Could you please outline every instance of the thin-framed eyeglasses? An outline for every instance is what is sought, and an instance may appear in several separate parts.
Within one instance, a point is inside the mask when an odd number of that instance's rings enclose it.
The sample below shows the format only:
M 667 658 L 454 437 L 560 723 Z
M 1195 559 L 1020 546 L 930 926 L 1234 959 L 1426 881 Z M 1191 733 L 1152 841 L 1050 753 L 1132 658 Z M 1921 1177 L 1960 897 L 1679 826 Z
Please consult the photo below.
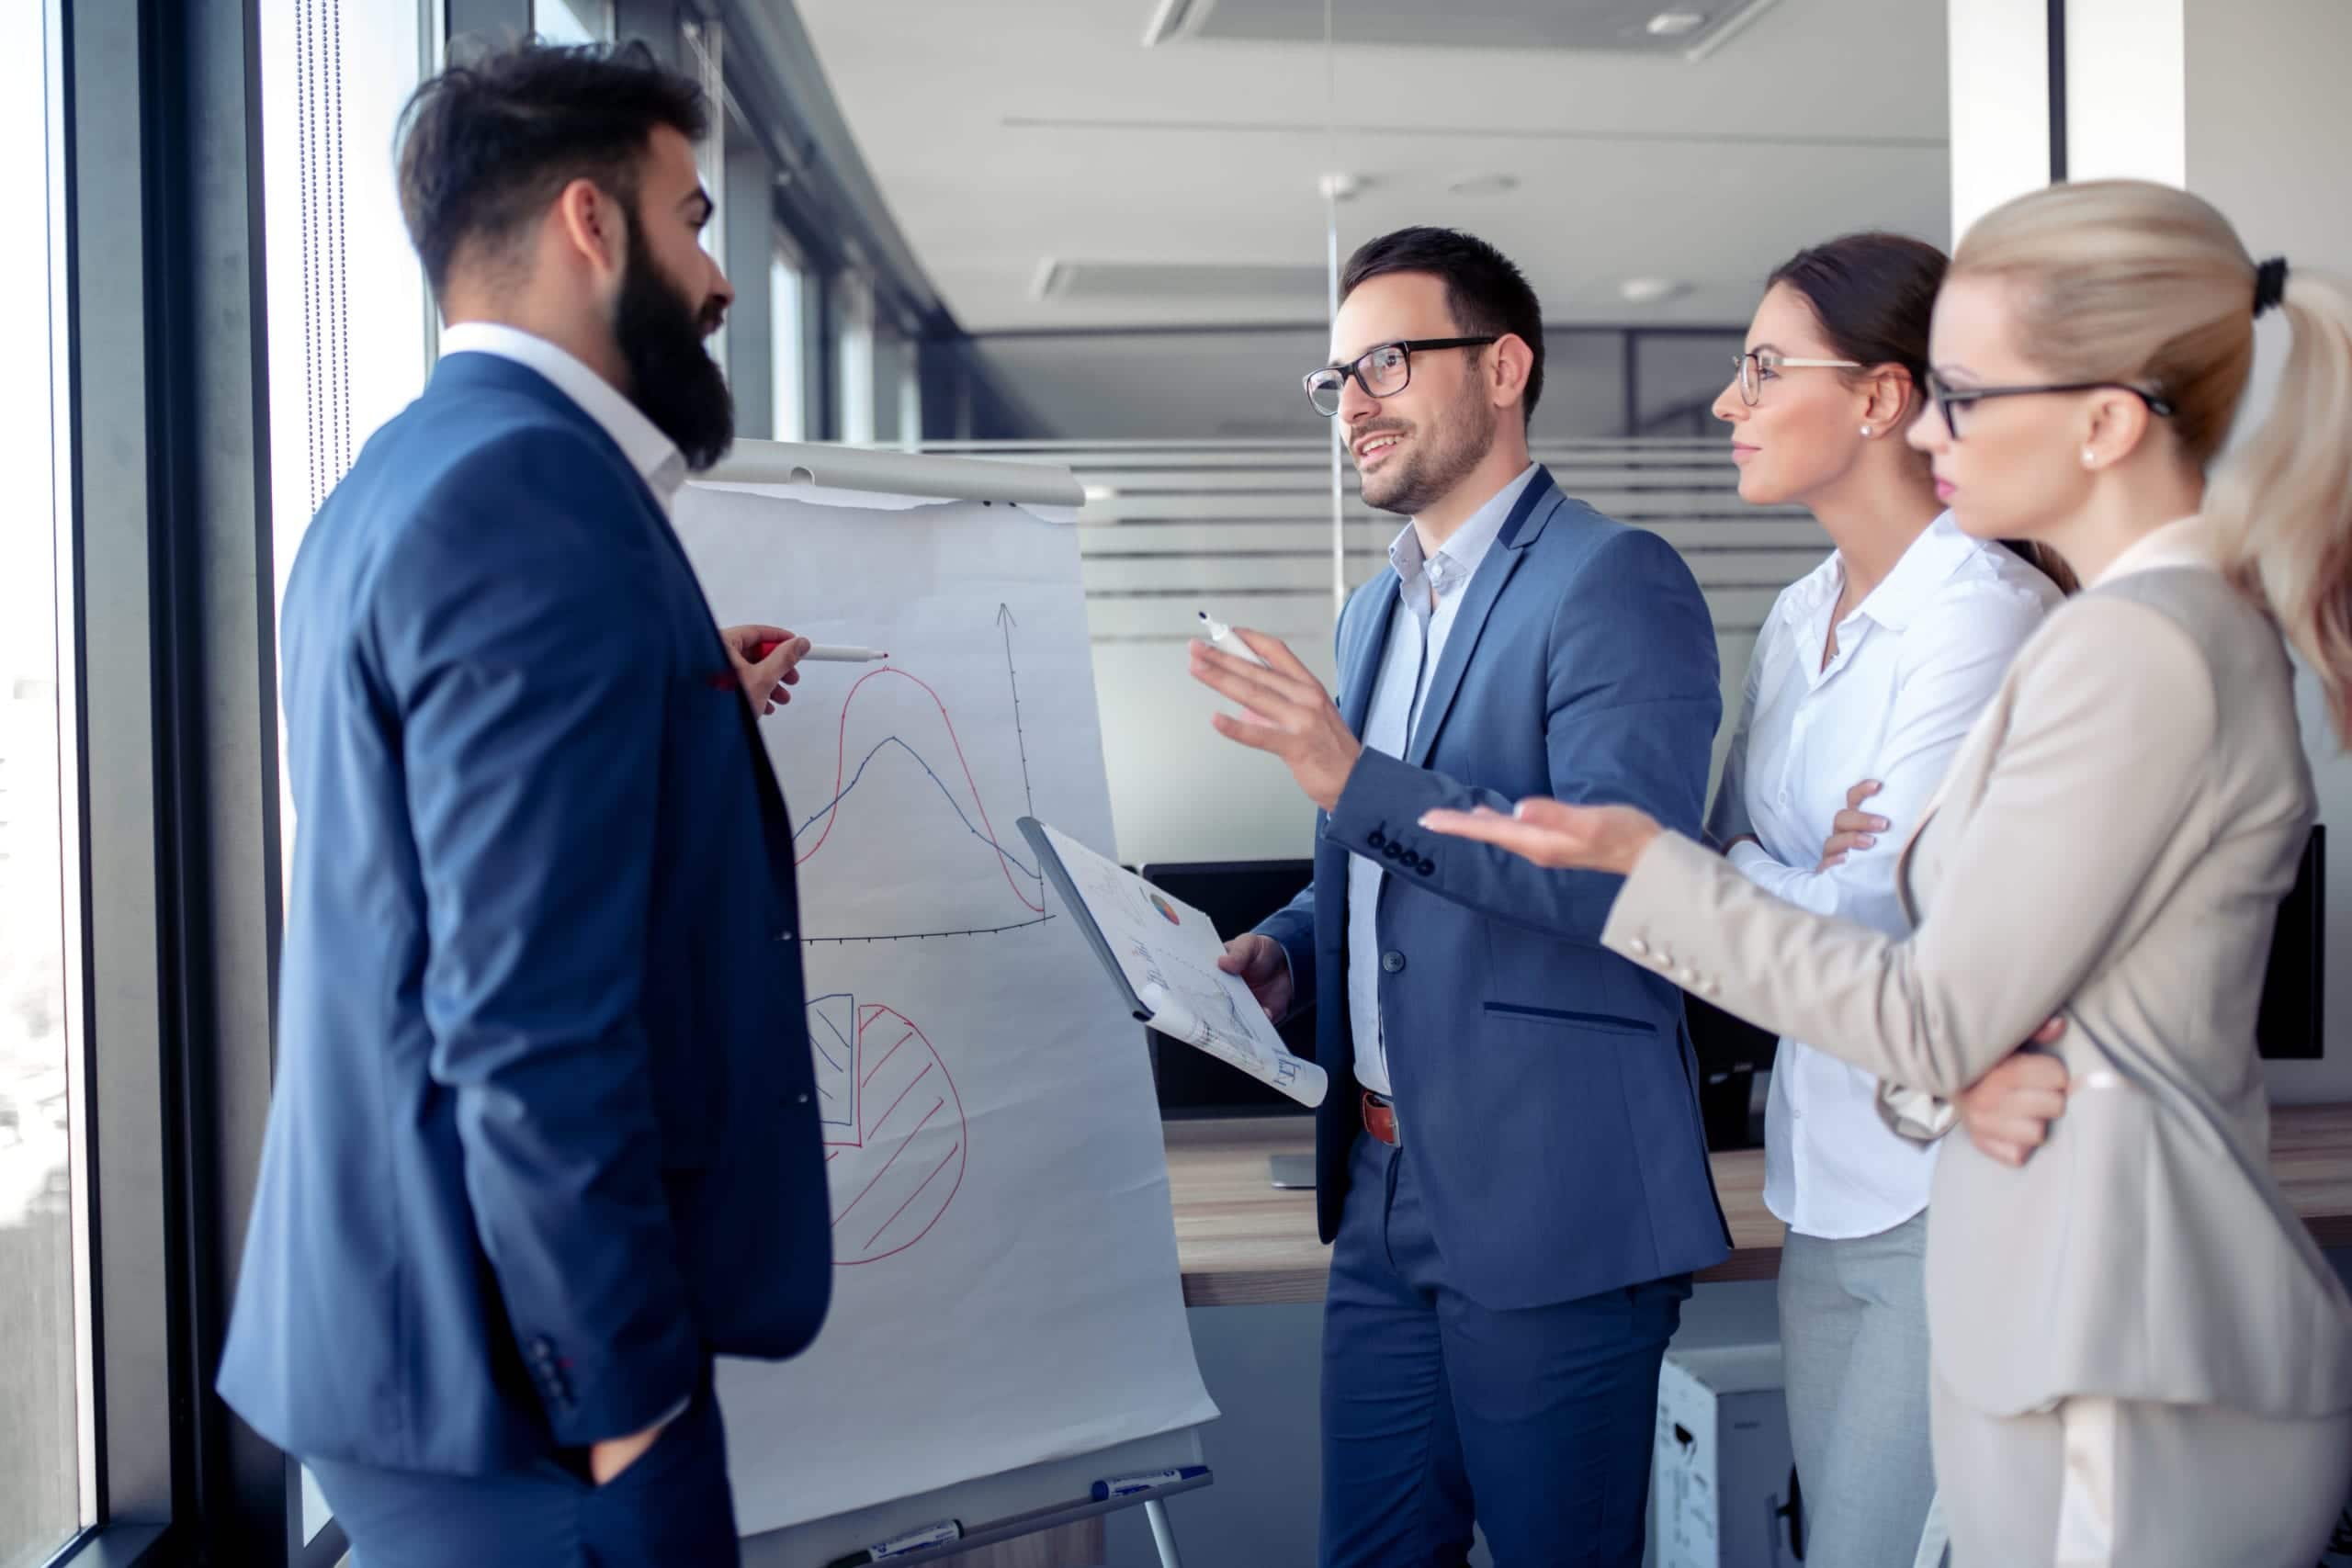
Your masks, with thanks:
M 1346 365 L 1325 367 L 1302 378 L 1310 400 L 1318 412 L 1328 417 L 1338 414 L 1346 380 L 1353 378 L 1367 396 L 1376 399 L 1396 396 L 1409 386 L 1412 353 L 1481 346 L 1498 342 L 1500 334 L 1396 341 L 1376 345 Z
M 1784 368 L 1863 368 L 1860 364 L 1852 360 L 1784 356 L 1771 350 L 1744 352 L 1735 355 L 1737 381 L 1743 402 L 1751 408 L 1759 405 L 1764 378 Z
M 2158 417 L 2170 417 L 2176 411 L 2170 400 L 2158 392 L 2120 381 L 2092 381 L 2075 383 L 1981 387 L 1952 387 L 1932 372 L 1927 378 L 1927 391 L 1938 409 L 1952 440 L 1961 441 L 1962 409 L 1977 402 L 2000 398 L 2114 389 L 2136 396 Z

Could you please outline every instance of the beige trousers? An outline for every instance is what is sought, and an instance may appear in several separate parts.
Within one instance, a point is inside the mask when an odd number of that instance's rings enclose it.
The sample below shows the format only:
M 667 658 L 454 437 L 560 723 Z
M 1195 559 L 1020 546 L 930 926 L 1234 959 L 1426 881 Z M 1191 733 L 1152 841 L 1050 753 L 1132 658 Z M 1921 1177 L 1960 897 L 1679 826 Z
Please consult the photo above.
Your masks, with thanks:
M 2089 1398 L 2067 1399 L 2051 1412 L 1994 1416 L 1970 1408 L 1938 1377 L 1932 1398 L 1933 1443 L 1939 1486 L 1952 1533 L 1952 1568 L 2313 1568 L 2352 1488 L 2352 1412 L 2312 1420 L 2263 1417 L 2219 1408 Z

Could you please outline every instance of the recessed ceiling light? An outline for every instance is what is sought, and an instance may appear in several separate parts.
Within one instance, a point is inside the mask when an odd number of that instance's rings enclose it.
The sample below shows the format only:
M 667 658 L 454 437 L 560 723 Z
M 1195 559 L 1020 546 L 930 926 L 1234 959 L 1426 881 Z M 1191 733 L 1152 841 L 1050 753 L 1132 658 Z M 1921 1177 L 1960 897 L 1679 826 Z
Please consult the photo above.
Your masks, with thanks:
M 1646 30 L 1652 37 L 1677 38 L 1686 36 L 1704 25 L 1707 18 L 1704 13 L 1687 11 L 1663 11 L 1653 16 L 1646 24 Z
M 1449 181 L 1445 187 L 1450 194 L 1464 197 L 1481 197 L 1505 194 L 1516 188 L 1519 182 L 1516 177 L 1506 174 L 1491 173 L 1459 176 Z
M 1640 305 L 1659 303 L 1676 298 L 1688 291 L 1689 286 L 1678 280 L 1654 277 L 1636 277 L 1625 280 L 1618 286 L 1621 298 L 1629 303 Z

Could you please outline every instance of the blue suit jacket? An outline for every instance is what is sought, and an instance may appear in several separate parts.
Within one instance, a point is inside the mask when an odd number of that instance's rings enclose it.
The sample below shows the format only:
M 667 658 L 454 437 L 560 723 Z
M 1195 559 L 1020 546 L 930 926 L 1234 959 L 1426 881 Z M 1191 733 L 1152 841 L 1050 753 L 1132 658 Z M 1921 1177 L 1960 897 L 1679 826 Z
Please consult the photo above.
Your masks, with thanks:
M 1713 1190 L 1679 990 L 1597 944 L 1621 878 L 1542 869 L 1487 846 L 1426 833 L 1417 822 L 1431 807 L 1507 807 L 1523 795 L 1640 806 L 1668 827 L 1697 835 L 1721 699 L 1712 618 L 1689 569 L 1662 538 L 1602 518 L 1539 472 L 1530 481 L 1469 584 L 1404 759 L 1365 751 L 1331 813 L 1318 818 L 1314 886 L 1259 928 L 1286 949 L 1298 993 L 1317 1007 L 1317 1055 L 1333 1081 L 1317 1118 L 1319 1220 L 1326 1241 L 1336 1234 L 1362 1110 L 1346 984 L 1349 852 L 1383 857 L 1386 872 L 1377 907 L 1381 998 L 1394 1099 L 1450 1282 L 1484 1305 L 1504 1309 L 1555 1303 L 1713 1265 L 1728 1254 L 1728 1235 Z M 1352 731 L 1363 732 L 1400 584 L 1386 569 L 1351 597 L 1337 632 L 1342 711 Z
M 373 438 L 308 530 L 283 604 L 283 678 L 297 837 L 283 950 L 276 1091 L 219 1390 L 260 1433 L 292 1453 L 402 1469 L 479 1474 L 647 1426 L 693 1390 L 711 1351 L 786 1357 L 813 1337 L 831 1292 L 829 1213 L 804 1010 L 789 824 L 739 687 L 710 683 L 729 661 L 696 581 L 653 495 L 600 426 L 535 371 L 478 353 L 444 360 L 424 396 Z

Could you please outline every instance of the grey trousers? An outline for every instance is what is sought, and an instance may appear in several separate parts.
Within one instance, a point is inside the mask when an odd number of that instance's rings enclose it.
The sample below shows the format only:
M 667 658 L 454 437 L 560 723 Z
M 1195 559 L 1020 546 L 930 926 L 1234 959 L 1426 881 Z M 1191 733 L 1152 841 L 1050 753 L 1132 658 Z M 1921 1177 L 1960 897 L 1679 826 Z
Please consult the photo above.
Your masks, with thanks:
M 1922 1558 L 1932 1564 L 1941 1557 L 1942 1527 L 1931 1454 L 1928 1343 L 1923 1274 L 1927 1217 L 1924 1213 L 1876 1236 L 1832 1240 L 1788 1233 L 1778 1276 L 1786 1404 L 1806 1524 L 1805 1568 L 1909 1568 Z
M 2086 1398 L 2063 1400 L 2055 1410 L 1997 1417 L 1971 1409 L 1938 1378 L 1934 1396 L 1935 1445 L 1953 1533 L 1954 1568 L 2312 1568 L 2352 1488 L 2352 1413 L 2309 1420 L 2262 1417 L 2214 1407 Z

